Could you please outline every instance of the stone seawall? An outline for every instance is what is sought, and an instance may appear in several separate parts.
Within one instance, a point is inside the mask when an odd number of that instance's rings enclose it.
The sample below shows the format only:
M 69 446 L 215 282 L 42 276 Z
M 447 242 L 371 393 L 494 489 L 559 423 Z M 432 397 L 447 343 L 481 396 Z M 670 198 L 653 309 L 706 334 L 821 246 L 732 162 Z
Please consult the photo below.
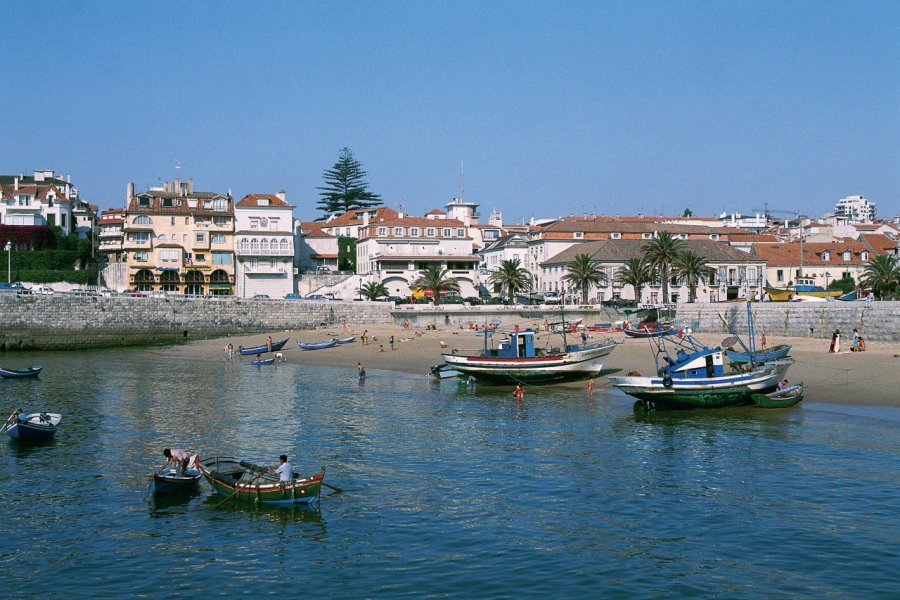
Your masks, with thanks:
M 254 300 L 204 298 L 196 299 L 175 298 L 79 297 L 61 294 L 50 296 L 0 294 L 0 350 L 62 350 L 124 346 L 176 344 L 197 340 L 277 331 L 301 330 L 338 325 L 345 322 L 357 329 L 368 324 L 408 322 L 413 329 L 423 329 L 432 324 L 438 328 L 465 327 L 498 319 L 505 325 L 537 326 L 546 320 L 552 322 L 561 320 L 559 308 L 535 307 L 394 306 L 384 302 Z M 900 342 L 900 302 L 877 302 L 867 309 L 863 303 L 828 302 L 812 304 L 778 303 L 753 303 L 755 328 L 771 336 L 829 338 L 836 328 L 849 338 L 854 327 L 869 341 Z M 677 324 L 691 327 L 696 333 L 729 334 L 723 318 L 742 334 L 746 332 L 746 305 L 737 303 L 678 305 Z M 586 325 L 620 321 L 626 316 L 611 309 L 594 309 L 567 307 L 564 314 L 567 320 L 583 319 Z
M 300 330 L 340 324 L 345 321 L 351 325 L 373 323 L 390 323 L 392 304 L 381 302 L 326 302 L 279 300 L 243 300 L 231 298 L 186 298 L 79 297 L 61 294 L 46 296 L 3 293 L 0 297 L 0 350 L 60 350 L 182 343 L 195 340 L 283 330 Z

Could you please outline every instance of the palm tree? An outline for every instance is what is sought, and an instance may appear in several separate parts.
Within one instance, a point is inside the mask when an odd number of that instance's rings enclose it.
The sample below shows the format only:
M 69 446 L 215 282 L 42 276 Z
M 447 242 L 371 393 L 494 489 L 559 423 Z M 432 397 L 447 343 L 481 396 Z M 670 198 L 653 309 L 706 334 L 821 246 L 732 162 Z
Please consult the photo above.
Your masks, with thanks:
M 442 269 L 440 265 L 434 264 L 426 267 L 421 273 L 419 278 L 413 282 L 413 287 L 432 291 L 434 304 L 437 305 L 440 303 L 440 296 L 441 292 L 459 292 L 459 285 L 457 281 L 451 278 L 447 278 L 448 270 Z
M 675 238 L 667 231 L 663 231 L 659 233 L 657 238 L 643 246 L 642 250 L 649 263 L 662 279 L 662 301 L 665 303 L 669 301 L 668 286 L 671 266 L 676 257 L 683 247 L 683 243 L 679 239 Z
M 515 258 L 510 260 L 504 260 L 500 265 L 499 269 L 490 275 L 489 283 L 500 287 L 501 295 L 505 289 L 510 302 L 512 303 L 516 292 L 520 290 L 525 291 L 531 290 L 533 285 L 533 280 L 531 275 L 526 269 L 522 267 L 519 259 Z
M 377 300 L 382 297 L 387 297 L 389 293 L 384 283 L 369 282 L 360 287 L 360 293 L 368 300 Z
M 573 260 L 565 265 L 565 269 L 567 273 L 562 279 L 571 283 L 572 287 L 581 290 L 582 300 L 582 304 L 588 304 L 588 294 L 589 290 L 592 285 L 601 286 L 607 285 L 608 280 L 605 271 L 600 267 L 598 263 L 592 260 L 590 254 L 576 254 Z
M 890 255 L 884 254 L 875 257 L 866 264 L 860 281 L 861 285 L 871 289 L 878 299 L 883 299 L 900 287 L 900 266 L 896 257 Z
M 696 299 L 696 290 L 700 283 L 712 281 L 715 275 L 715 271 L 708 265 L 706 259 L 690 250 L 683 250 L 677 255 L 672 263 L 672 272 L 675 279 L 679 284 L 688 286 L 689 296 L 688 300 L 692 304 Z
M 624 266 L 619 268 L 616 273 L 616 281 L 622 285 L 631 285 L 634 290 L 636 302 L 641 303 L 642 288 L 652 280 L 652 273 L 650 265 L 644 257 L 639 258 L 629 258 L 624 261 Z

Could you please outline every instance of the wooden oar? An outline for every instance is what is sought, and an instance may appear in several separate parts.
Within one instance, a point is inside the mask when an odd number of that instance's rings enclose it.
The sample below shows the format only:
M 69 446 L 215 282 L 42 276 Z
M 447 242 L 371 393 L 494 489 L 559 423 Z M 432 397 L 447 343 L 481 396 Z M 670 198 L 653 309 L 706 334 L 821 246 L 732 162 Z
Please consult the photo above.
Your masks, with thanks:
M 333 485 L 327 483 L 323 481 L 322 480 L 321 484 L 339 493 L 344 491 L 343 489 Z
M 234 492 L 217 504 L 214 508 L 217 508 L 226 502 L 231 499 L 241 491 L 240 484 L 236 483 L 236 489 Z M 244 484 L 244 489 L 248 488 L 267 471 L 263 470 L 254 477 L 246 484 Z

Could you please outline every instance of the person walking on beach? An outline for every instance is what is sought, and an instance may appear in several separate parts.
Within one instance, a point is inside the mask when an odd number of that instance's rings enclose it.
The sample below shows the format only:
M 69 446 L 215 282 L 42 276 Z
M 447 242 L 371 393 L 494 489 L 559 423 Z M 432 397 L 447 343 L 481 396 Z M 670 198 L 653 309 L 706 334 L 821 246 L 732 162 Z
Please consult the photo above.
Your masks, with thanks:
M 364 345 L 368 345 L 367 330 L 364 330 L 361 335 L 360 337 L 361 343 Z
M 235 352 L 235 351 L 234 347 L 232 343 L 230 343 L 226 346 L 225 350 L 229 359 L 233 359 Z
M 394 351 L 394 337 L 392 334 L 389 339 L 389 344 L 390 350 Z

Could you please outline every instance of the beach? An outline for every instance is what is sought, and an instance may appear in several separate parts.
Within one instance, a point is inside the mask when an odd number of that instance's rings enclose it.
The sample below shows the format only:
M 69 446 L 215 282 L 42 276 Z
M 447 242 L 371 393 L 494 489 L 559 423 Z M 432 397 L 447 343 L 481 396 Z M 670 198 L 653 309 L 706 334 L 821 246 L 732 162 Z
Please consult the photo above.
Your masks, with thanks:
M 477 352 L 484 341 L 469 329 L 447 328 L 432 330 L 405 328 L 399 325 L 378 324 L 367 326 L 334 326 L 302 331 L 273 331 L 268 334 L 275 340 L 291 337 L 282 354 L 286 362 L 304 365 L 346 368 L 349 376 L 355 376 L 357 363 L 362 363 L 367 370 L 395 371 L 426 376 L 431 366 L 441 363 L 441 354 L 456 350 L 460 353 Z M 793 345 L 790 355 L 796 361 L 787 374 L 792 383 L 803 382 L 806 388 L 805 399 L 809 401 L 847 404 L 900 406 L 900 375 L 900 344 L 868 342 L 865 353 L 849 352 L 850 340 L 844 340 L 841 353 L 828 353 L 830 340 L 768 336 L 768 346 L 784 343 Z M 622 374 L 634 371 L 648 376 L 654 371 L 653 350 L 649 340 L 625 337 L 620 331 L 608 334 L 590 332 L 594 341 L 606 336 L 620 343 L 604 363 L 604 370 L 620 369 Z M 193 342 L 174 348 L 177 353 L 203 360 L 227 360 L 226 345 L 250 347 L 266 343 L 266 333 Z M 352 336 L 358 336 L 354 342 L 322 350 L 304 351 L 297 348 L 296 341 L 312 342 Z M 721 334 L 696 334 L 697 338 L 708 346 L 722 342 Z M 539 345 L 549 336 L 559 343 L 560 335 L 540 332 L 538 338 Z M 594 390 L 609 387 L 608 378 L 595 379 Z M 367 332 L 368 344 L 363 344 L 359 336 Z M 249 361 L 253 358 L 239 355 L 232 359 Z

